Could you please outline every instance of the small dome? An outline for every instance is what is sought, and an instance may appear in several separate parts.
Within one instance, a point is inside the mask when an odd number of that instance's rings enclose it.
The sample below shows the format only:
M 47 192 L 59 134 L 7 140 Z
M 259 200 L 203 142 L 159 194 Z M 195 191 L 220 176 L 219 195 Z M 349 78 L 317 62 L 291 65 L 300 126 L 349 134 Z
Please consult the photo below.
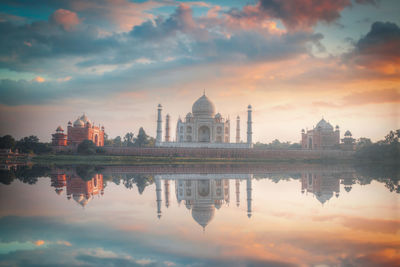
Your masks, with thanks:
M 350 136 L 348 137 L 352 136 L 352 133 L 348 130 L 347 130 L 344 135 L 345 136 Z
M 205 94 L 202 96 L 193 104 L 192 108 L 192 112 L 194 116 L 207 117 L 213 117 L 215 113 L 215 106 Z
M 80 121 L 81 119 L 85 124 L 89 122 L 90 124 L 91 122 L 85 114 L 84 114 L 80 117 Z
M 79 118 L 74 122 L 73 126 L 76 127 L 84 127 L 85 125 L 85 123 L 81 120 Z
M 188 112 L 186 116 L 186 118 L 192 118 L 193 116 L 194 115 L 190 112 Z
M 222 117 L 220 113 L 217 113 L 215 116 L 215 118 L 220 119 Z
M 316 128 L 321 128 L 323 130 L 333 130 L 333 126 L 328 122 L 327 122 L 323 119 L 321 119 L 316 126 Z
M 72 125 L 72 122 L 70 121 L 68 121 L 68 125 Z
M 62 127 L 60 126 L 58 126 L 56 130 L 56 132 L 63 132 L 64 131 Z
M 248 108 L 248 109 L 252 109 L 252 107 L 249 103 Z

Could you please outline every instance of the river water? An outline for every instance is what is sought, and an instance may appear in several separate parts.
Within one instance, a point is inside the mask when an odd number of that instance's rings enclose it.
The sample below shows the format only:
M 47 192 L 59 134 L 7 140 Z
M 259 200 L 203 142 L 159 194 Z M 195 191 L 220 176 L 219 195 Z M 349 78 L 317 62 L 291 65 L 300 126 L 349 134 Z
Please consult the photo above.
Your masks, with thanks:
M 115 166 L 59 166 L 55 167 L 35 166 L 12 167 L 1 171 L 0 198 L 0 265 L 9 266 L 362 266 L 400 266 L 400 225 L 398 173 L 355 168 L 351 166 L 277 164 L 263 165 L 245 165 Z

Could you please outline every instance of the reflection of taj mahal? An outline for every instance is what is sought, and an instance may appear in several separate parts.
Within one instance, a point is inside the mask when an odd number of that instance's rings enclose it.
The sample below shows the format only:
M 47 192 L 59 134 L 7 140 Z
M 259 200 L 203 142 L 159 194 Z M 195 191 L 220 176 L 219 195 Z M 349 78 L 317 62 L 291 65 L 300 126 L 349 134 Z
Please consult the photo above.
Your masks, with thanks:
M 221 114 L 216 112 L 215 104 L 204 94 L 192 105 L 192 112 L 188 112 L 183 122 L 179 117 L 176 128 L 176 137 L 175 142 L 171 142 L 170 133 L 170 115 L 166 116 L 165 136 L 164 143 L 162 139 L 162 106 L 158 105 L 157 129 L 156 146 L 167 147 L 202 147 L 225 148 L 248 148 L 252 146 L 252 107 L 248 105 L 247 139 L 247 143 L 242 143 L 240 140 L 240 117 L 237 115 L 236 122 L 236 143 L 230 143 L 230 120 L 223 118 Z
M 203 175 L 199 174 L 185 175 L 181 175 L 158 175 L 155 177 L 157 204 L 157 210 L 158 218 L 161 218 L 162 200 L 162 180 L 164 180 L 165 200 L 166 207 L 168 207 L 170 202 L 169 188 L 171 180 L 175 180 L 175 190 L 177 201 L 179 205 L 183 202 L 186 208 L 191 211 L 191 214 L 194 220 L 204 229 L 211 221 L 214 217 L 216 209 L 220 209 L 223 204 L 229 205 L 230 201 L 230 179 L 235 179 L 236 201 L 236 206 L 240 205 L 240 179 L 246 179 L 247 193 L 247 214 L 250 219 L 252 212 L 252 196 L 251 198 L 252 186 L 251 175 L 225 175 Z

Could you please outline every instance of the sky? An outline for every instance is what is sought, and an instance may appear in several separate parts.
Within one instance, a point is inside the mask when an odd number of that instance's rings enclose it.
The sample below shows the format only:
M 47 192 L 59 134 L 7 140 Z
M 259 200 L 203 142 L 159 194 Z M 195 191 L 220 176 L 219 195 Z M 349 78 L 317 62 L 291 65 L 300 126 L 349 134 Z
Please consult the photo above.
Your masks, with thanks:
M 35 134 L 43 141 L 50 141 L 51 135 L 59 125 L 63 127 L 84 113 L 97 124 L 103 124 L 109 137 L 124 136 L 126 132 L 137 133 L 142 126 L 151 137 L 156 135 L 156 107 L 160 102 L 163 106 L 163 115 L 170 114 L 173 128 L 179 116 L 185 117 L 192 105 L 204 92 L 214 103 L 218 112 L 227 118 L 241 117 L 241 137 L 245 136 L 246 108 L 249 103 L 253 106 L 253 141 L 270 142 L 275 140 L 299 142 L 301 129 L 311 129 L 322 117 L 341 128 L 341 134 L 350 129 L 355 138 L 368 137 L 375 141 L 383 138 L 389 131 L 400 127 L 399 113 L 400 91 L 400 3 L 395 0 L 311 0 L 189 1 L 65 0 L 51 1 L 5 0 L 0 3 L 0 31 L 2 38 L 0 45 L 0 135 L 10 134 L 17 138 Z M 234 124 L 232 120 L 230 140 L 234 140 Z

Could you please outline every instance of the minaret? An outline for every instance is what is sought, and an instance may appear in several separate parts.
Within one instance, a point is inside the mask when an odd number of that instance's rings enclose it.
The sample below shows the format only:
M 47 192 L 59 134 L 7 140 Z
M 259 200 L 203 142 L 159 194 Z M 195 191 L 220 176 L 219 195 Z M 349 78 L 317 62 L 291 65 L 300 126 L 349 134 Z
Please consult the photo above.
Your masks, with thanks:
M 239 179 L 236 179 L 235 183 L 236 189 L 236 206 L 239 207 L 240 205 L 240 183 Z
M 156 192 L 157 212 L 157 216 L 160 220 L 161 216 L 161 206 L 162 202 L 161 197 L 161 190 L 162 192 L 161 185 L 161 179 L 158 177 L 157 177 L 155 182 L 156 186 Z
M 247 185 L 247 215 L 249 219 L 252 215 L 252 174 L 247 180 L 246 187 Z
M 240 143 L 240 118 L 241 117 L 237 116 L 236 121 L 237 125 L 236 123 L 236 143 Z
M 166 116 L 166 121 L 165 132 L 166 130 L 165 137 L 165 142 L 170 142 L 170 128 L 169 124 L 170 120 L 170 116 L 168 113 Z
M 165 202 L 166 208 L 168 208 L 170 203 L 170 194 L 169 181 L 167 178 L 164 182 L 165 192 Z
M 158 106 L 157 127 L 157 131 L 156 140 L 156 144 L 160 144 L 162 141 L 162 114 L 161 116 L 162 107 L 160 103 Z
M 252 145 L 252 106 L 250 105 L 248 105 L 248 113 L 247 130 L 247 142 L 251 147 Z

